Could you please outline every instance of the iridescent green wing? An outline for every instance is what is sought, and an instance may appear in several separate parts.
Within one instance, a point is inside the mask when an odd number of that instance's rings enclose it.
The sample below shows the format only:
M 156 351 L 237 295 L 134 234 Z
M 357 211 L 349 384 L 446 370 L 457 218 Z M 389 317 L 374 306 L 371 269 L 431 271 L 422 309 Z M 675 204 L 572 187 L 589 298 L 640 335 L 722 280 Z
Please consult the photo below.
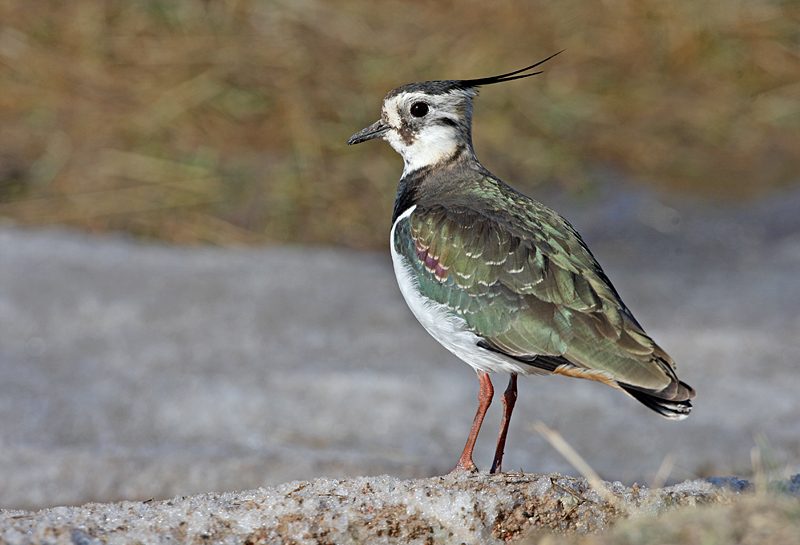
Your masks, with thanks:
M 537 366 L 561 367 L 557 372 L 605 381 L 617 381 L 650 390 L 660 390 L 670 385 L 674 377 L 671 360 L 644 332 L 621 301 L 596 261 L 572 227 L 556 213 L 531 201 L 522 202 L 512 199 L 480 212 L 464 206 L 418 206 L 410 216 L 396 226 L 394 241 L 396 251 L 408 259 L 423 295 L 446 306 L 455 314 L 463 318 L 471 329 L 485 340 L 485 347 Z

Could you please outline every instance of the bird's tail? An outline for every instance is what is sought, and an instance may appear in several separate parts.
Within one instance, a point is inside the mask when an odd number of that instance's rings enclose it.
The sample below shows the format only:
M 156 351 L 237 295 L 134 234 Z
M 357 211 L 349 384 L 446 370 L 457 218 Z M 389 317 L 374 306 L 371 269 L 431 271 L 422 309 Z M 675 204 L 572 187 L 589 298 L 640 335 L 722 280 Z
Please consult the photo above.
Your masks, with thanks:
M 627 393 L 650 409 L 669 419 L 676 420 L 681 420 L 686 418 L 690 413 L 692 409 L 691 399 L 695 396 L 695 390 L 685 383 L 677 380 L 677 384 L 660 391 L 646 390 L 632 386 L 627 384 L 619 383 L 619 386 Z

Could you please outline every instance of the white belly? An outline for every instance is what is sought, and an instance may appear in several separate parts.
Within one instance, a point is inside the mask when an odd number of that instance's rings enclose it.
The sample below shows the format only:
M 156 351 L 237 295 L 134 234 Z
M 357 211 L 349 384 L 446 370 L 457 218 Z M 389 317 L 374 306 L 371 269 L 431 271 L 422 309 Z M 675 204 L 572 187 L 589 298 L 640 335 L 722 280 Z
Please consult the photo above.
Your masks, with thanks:
M 519 373 L 526 374 L 535 371 L 535 367 L 522 364 L 501 354 L 484 349 L 476 344 L 482 339 L 470 330 L 465 320 L 455 314 L 446 306 L 430 299 L 421 294 L 407 259 L 396 251 L 394 241 L 395 229 L 398 223 L 406 219 L 417 208 L 415 204 L 399 216 L 392 227 L 390 238 L 391 255 L 398 284 L 405 301 L 416 318 L 431 336 L 452 353 L 478 371 Z

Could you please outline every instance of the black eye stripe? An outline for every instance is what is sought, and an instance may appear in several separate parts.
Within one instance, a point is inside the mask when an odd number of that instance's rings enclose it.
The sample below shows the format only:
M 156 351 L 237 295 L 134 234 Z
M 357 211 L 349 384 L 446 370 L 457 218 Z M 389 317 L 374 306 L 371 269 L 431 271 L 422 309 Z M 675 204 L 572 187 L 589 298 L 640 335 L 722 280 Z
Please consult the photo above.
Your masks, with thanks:
M 436 119 L 436 123 L 442 125 L 448 126 L 456 128 L 458 127 L 458 123 L 452 119 L 447 117 L 443 117 Z

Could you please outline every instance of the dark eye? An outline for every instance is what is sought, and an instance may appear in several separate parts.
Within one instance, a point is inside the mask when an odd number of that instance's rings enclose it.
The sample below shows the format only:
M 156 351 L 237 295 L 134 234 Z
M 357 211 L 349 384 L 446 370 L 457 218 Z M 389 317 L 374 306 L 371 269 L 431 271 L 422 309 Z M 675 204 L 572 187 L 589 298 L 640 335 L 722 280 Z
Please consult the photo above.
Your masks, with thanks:
M 429 108 L 427 104 L 423 102 L 417 102 L 411 105 L 410 111 L 411 115 L 415 117 L 421 117 L 425 116 L 428 112 Z

